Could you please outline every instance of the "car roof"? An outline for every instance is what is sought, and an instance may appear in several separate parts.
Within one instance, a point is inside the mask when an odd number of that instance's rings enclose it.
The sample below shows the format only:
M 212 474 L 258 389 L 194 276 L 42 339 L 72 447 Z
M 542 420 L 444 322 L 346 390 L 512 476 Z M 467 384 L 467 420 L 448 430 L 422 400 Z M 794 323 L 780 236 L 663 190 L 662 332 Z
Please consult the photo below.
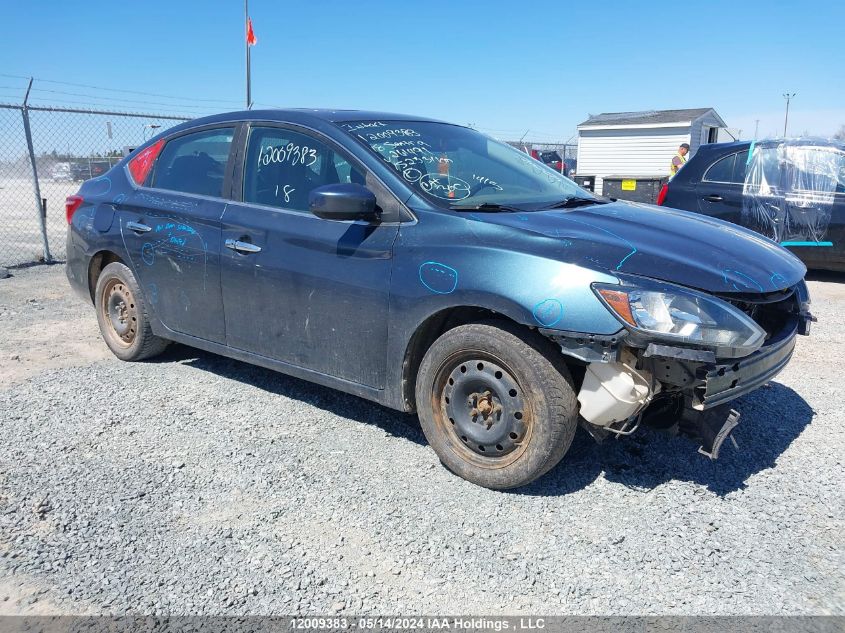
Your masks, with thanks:
M 732 141 L 734 142 L 720 143 L 709 143 L 700 145 L 697 151 L 697 154 L 703 151 L 706 153 L 729 153 L 732 151 L 741 151 L 749 148 L 751 141 Z
M 330 109 L 289 108 L 281 109 L 242 110 L 212 115 L 189 121 L 189 126 L 203 125 L 233 121 L 249 120 L 274 121 L 297 123 L 306 125 L 321 122 L 327 122 L 336 124 L 352 121 L 414 121 L 443 122 L 425 117 L 377 111 Z

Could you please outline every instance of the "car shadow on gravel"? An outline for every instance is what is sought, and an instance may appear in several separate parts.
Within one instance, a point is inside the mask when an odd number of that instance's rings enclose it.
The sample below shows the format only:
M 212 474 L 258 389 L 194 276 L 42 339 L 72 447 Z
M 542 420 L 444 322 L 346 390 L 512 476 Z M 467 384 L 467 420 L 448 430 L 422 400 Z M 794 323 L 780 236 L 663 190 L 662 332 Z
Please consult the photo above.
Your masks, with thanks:
M 306 403 L 345 418 L 376 426 L 393 436 L 408 440 L 421 445 L 428 445 L 415 416 L 402 413 L 367 400 L 275 371 L 182 345 L 172 343 L 163 354 L 147 361 L 165 363 L 180 362 L 185 365 L 213 373 L 218 376 L 250 385 L 271 393 Z
M 802 397 L 793 390 L 779 383 L 773 382 L 736 401 L 733 406 L 743 415 L 733 435 L 739 446 L 739 451 L 728 441 L 723 446 L 718 460 L 712 461 L 696 452 L 699 445 L 688 439 L 645 428 L 628 437 L 607 440 L 598 445 L 580 428 L 569 451 L 560 464 L 546 475 L 528 486 L 504 493 L 539 496 L 559 496 L 582 490 L 603 475 L 606 480 L 641 490 L 648 490 L 673 480 L 689 481 L 705 486 L 719 496 L 744 488 L 749 476 L 775 466 L 778 458 L 812 420 L 814 412 Z M 428 445 L 416 418 L 369 401 L 274 371 L 181 345 L 171 345 L 164 354 L 148 362 L 177 362 L 317 407 L 342 417 L 377 426 L 390 435 L 424 445 Z
M 672 480 L 688 481 L 704 486 L 720 497 L 743 488 L 752 475 L 775 466 L 780 456 L 812 420 L 815 412 L 797 392 L 779 383 L 774 382 L 734 402 L 733 407 L 741 413 L 740 423 L 733 435 L 739 447 L 738 451 L 729 440 L 723 446 L 718 460 L 712 461 L 697 452 L 698 444 L 689 439 L 650 429 L 643 429 L 629 437 L 608 440 L 598 445 L 584 432 L 579 432 L 567 456 L 546 476 L 526 487 L 513 492 L 520 494 L 547 496 L 563 495 L 582 489 L 603 474 L 606 479 L 635 489 L 648 490 Z

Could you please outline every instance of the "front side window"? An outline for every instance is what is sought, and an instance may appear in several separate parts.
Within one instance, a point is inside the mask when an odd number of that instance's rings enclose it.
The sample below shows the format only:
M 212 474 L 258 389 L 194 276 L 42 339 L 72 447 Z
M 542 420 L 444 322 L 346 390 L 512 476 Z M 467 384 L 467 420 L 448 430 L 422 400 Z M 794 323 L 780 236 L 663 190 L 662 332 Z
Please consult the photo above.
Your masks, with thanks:
M 309 211 L 309 194 L 313 189 L 325 185 L 341 183 L 354 183 L 364 185 L 365 176 L 340 154 L 326 144 L 310 136 L 287 129 L 268 127 L 255 127 L 250 130 L 245 161 L 243 184 L 243 201 L 305 212 Z
M 152 183 L 152 187 L 193 194 L 197 194 L 218 197 L 222 196 L 222 192 L 226 167 L 234 134 L 234 128 L 219 128 L 179 136 L 167 142 L 157 159 Z
M 468 128 L 444 123 L 412 121 L 356 121 L 339 124 L 344 130 L 393 168 L 403 180 L 416 190 L 441 205 L 454 207 L 480 204 L 518 205 L 526 210 L 537 209 L 572 197 L 593 198 L 592 194 L 578 187 L 574 182 L 525 153 Z

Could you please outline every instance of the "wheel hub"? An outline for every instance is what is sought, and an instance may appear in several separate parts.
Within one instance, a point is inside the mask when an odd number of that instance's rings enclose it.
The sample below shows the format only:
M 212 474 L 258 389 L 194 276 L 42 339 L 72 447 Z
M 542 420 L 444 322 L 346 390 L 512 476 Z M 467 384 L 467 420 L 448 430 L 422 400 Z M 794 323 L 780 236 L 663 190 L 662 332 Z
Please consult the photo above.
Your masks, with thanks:
M 489 457 L 503 456 L 517 449 L 526 432 L 524 416 L 525 408 L 521 388 L 507 370 L 495 363 L 485 359 L 469 359 L 455 365 L 446 380 L 442 393 L 442 406 L 451 427 L 460 442 L 473 452 Z
M 121 341 L 126 344 L 131 344 L 134 339 L 136 331 L 137 317 L 134 299 L 131 292 L 127 286 L 116 280 L 106 289 L 105 313 L 114 332 Z

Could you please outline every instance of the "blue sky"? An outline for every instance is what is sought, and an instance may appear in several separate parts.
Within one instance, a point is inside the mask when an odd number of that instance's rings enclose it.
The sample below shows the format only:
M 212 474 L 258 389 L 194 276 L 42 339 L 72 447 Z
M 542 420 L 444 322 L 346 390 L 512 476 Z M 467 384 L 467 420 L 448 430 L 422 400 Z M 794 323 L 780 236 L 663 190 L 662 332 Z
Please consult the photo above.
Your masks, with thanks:
M 845 1 L 825 0 L 809 3 L 722 1 L 627 2 L 465 1 L 439 2 L 250 0 L 250 10 L 259 42 L 253 50 L 253 97 L 257 104 L 375 109 L 414 113 L 472 125 L 501 138 L 519 138 L 528 130 L 530 140 L 566 141 L 589 113 L 712 106 L 746 138 L 753 135 L 755 119 L 760 119 L 760 136 L 782 132 L 785 91 L 798 93 L 790 110 L 790 132 L 830 135 L 845 123 L 845 47 L 842 43 Z M 74 106 L 88 102 L 119 109 L 200 113 L 241 108 L 244 100 L 243 5 L 240 0 L 146 0 L 142 2 L 28 2 L 4 2 L 0 32 L 0 73 L 156 94 L 140 95 L 36 81 L 36 101 Z M 9 102 L 22 93 L 23 80 L 0 75 L 0 101 Z

